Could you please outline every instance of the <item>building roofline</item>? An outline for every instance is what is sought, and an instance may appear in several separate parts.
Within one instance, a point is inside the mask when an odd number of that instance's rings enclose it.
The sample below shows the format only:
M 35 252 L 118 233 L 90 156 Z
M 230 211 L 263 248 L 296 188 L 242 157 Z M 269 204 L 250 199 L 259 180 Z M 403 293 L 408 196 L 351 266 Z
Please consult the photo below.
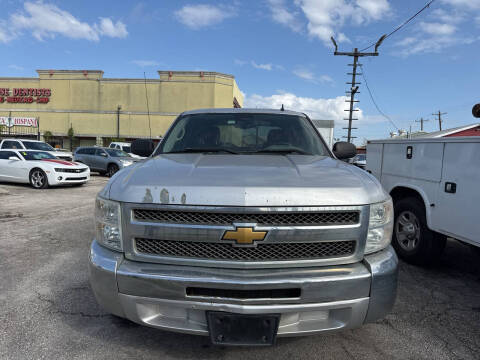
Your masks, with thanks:
M 35 71 L 39 74 L 49 74 L 53 72 L 54 73 L 63 73 L 63 74 L 67 73 L 84 74 L 85 72 L 89 73 L 104 74 L 104 70 L 91 70 L 87 69 L 81 70 L 75 70 L 57 69 L 38 69 Z
M 472 124 L 457 127 L 429 133 L 428 133 L 422 136 L 425 138 L 432 138 L 443 137 L 463 131 L 468 130 L 475 127 L 480 126 L 480 123 L 474 123 Z
M 204 76 L 220 76 L 229 78 L 233 79 L 235 78 L 233 75 L 224 73 L 217 72 L 203 71 L 172 71 L 161 70 L 157 71 L 159 75 L 168 75 L 171 73 L 172 75 L 191 76 L 199 76 L 203 73 Z

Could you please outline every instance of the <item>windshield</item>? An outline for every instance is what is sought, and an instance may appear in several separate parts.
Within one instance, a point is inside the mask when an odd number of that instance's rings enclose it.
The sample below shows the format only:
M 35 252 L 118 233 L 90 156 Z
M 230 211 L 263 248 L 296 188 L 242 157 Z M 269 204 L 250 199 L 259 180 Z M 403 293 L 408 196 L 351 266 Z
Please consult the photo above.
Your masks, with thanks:
M 366 155 L 364 154 L 360 154 L 356 156 L 356 160 L 359 161 L 365 161 L 366 159 Z
M 55 149 L 51 146 L 46 143 L 39 142 L 35 142 L 23 141 L 23 143 L 26 149 L 36 150 L 51 151 L 55 151 Z
M 314 155 L 329 156 L 329 153 L 321 139 L 307 118 L 294 115 L 272 114 L 224 113 L 226 114 L 196 114 L 184 116 L 178 119 L 168 133 L 155 154 L 162 153 L 199 152 L 213 152 L 250 154 L 267 153 Z
M 131 147 L 129 146 L 122 146 L 123 151 L 127 153 L 131 153 Z
M 20 153 L 23 157 L 25 160 L 29 161 L 33 160 L 52 159 L 57 159 L 56 157 L 46 152 L 40 151 L 20 151 Z
M 129 155 L 125 152 L 121 150 L 115 149 L 105 149 L 105 150 L 110 156 L 115 157 L 129 157 Z

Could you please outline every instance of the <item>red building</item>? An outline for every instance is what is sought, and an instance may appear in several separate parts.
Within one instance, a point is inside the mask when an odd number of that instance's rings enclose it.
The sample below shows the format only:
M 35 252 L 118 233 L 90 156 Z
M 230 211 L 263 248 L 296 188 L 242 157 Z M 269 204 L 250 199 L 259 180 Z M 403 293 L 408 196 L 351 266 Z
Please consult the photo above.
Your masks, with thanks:
M 480 136 L 480 123 L 476 123 L 474 124 L 466 125 L 454 128 L 444 130 L 435 132 L 428 133 L 420 136 L 420 137 L 425 138 L 453 137 L 466 136 Z

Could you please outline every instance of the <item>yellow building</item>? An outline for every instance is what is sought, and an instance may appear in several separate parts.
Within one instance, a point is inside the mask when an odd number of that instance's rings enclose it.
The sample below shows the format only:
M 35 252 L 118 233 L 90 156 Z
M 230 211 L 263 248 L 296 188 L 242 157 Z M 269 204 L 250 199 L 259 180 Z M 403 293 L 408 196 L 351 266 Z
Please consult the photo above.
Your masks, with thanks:
M 234 76 L 215 72 L 185 71 L 158 71 L 159 79 L 142 79 L 104 78 L 101 70 L 37 70 L 38 78 L 18 78 L 8 77 L 0 78 L 0 137 L 50 135 L 49 141 L 66 148 L 70 148 L 69 129 L 73 129 L 73 146 L 86 145 L 107 145 L 111 138 L 130 139 L 144 137 L 158 138 L 164 134 L 174 119 L 183 111 L 200 108 L 214 108 L 241 107 L 243 103 L 243 96 L 236 83 Z

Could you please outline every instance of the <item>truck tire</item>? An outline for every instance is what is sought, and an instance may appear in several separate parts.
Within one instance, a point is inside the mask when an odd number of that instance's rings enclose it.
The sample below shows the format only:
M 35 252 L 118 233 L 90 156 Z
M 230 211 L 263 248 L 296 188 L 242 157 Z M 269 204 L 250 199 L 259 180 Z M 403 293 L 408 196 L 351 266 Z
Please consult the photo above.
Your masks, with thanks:
M 446 237 L 429 229 L 427 225 L 425 209 L 423 202 L 415 197 L 408 197 L 397 200 L 394 205 L 395 220 L 392 240 L 392 244 L 399 256 L 407 262 L 417 265 L 431 265 L 438 261 L 445 247 L 446 241 Z

